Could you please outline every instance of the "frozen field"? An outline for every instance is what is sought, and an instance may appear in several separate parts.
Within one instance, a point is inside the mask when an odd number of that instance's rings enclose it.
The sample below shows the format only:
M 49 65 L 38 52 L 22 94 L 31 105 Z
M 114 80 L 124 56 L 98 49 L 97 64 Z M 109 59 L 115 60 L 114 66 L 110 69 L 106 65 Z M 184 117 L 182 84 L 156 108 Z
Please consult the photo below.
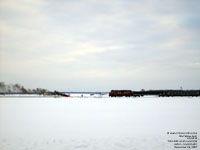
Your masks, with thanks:
M 166 142 L 168 139 L 167 132 L 196 132 L 200 135 L 200 98 L 190 98 L 186 97 L 168 98 L 151 97 L 135 98 L 58 98 L 12 98 L 8 97 L 6 98 L 0 97 L 0 150 L 96 150 L 143 150 L 164 150 L 173 149 L 172 145 Z

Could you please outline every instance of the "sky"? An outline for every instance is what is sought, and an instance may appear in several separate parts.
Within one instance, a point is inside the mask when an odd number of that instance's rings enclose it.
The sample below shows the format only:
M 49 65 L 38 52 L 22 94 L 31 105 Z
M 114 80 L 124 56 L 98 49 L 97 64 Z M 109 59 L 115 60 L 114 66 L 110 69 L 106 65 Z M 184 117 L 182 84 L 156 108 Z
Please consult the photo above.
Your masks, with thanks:
M 129 89 L 133 90 L 150 89 L 184 89 L 200 89 L 200 0 L 130 0 L 0 0 L 0 81 L 9 84 L 18 83 L 28 88 L 45 88 L 50 90 L 71 91 L 109 91 L 112 89 Z

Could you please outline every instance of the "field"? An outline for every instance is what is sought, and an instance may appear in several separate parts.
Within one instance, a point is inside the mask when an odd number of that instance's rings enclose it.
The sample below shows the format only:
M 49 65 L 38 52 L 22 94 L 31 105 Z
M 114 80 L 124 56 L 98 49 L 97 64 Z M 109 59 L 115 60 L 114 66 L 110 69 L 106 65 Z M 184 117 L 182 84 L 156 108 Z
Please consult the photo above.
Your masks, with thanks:
M 167 142 L 169 138 L 166 132 L 196 132 L 200 135 L 200 98 L 198 97 L 191 98 L 187 97 L 165 98 L 153 97 L 131 98 L 109 98 L 107 97 L 101 98 L 97 97 L 81 98 L 82 97 L 66 98 L 58 98 L 38 97 L 34 98 L 22 97 L 24 98 L 15 97 L 0 98 L 0 150 L 96 150 L 130 150 L 139 150 L 143 149 L 148 150 L 164 150 L 173 149 L 173 145 Z

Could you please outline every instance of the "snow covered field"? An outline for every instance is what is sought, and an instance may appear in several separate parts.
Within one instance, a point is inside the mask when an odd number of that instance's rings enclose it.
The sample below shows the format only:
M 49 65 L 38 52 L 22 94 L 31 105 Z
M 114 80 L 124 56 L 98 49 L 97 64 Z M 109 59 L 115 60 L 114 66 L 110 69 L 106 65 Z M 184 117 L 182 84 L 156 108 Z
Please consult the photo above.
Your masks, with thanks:
M 143 149 L 148 150 L 164 150 L 173 149 L 173 145 L 167 142 L 168 138 L 167 132 L 197 132 L 199 138 L 200 130 L 200 97 L 191 98 L 187 97 L 165 98 L 154 97 L 132 98 L 110 98 L 106 97 L 102 98 L 96 98 L 99 96 L 91 98 L 50 98 L 46 97 L 42 98 L 20 98 L 0 97 L 0 150 L 89 150 L 130 150 L 139 150 Z

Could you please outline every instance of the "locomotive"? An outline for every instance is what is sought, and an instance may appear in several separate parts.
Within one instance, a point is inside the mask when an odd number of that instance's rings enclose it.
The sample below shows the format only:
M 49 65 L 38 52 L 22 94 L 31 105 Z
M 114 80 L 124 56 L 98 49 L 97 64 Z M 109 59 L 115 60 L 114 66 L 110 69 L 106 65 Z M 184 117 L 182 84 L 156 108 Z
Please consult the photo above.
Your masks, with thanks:
M 111 90 L 111 92 L 109 92 L 109 96 L 112 97 L 122 97 L 123 96 L 128 97 L 133 96 L 132 93 L 132 91 L 130 90 Z

